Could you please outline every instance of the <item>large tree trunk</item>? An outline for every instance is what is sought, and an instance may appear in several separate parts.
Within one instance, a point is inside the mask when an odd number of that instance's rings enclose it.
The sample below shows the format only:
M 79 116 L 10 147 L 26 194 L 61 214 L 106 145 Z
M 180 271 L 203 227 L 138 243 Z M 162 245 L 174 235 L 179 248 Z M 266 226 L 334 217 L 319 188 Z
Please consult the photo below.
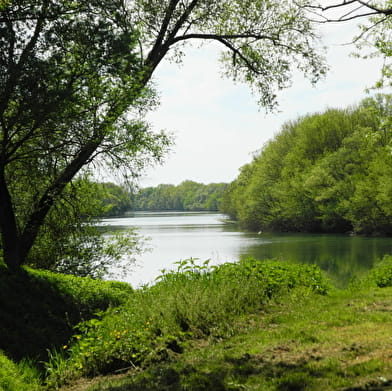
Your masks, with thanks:
M 0 227 L 2 242 L 4 261 L 9 268 L 13 270 L 18 270 L 23 262 L 20 250 L 21 249 L 20 242 L 20 238 L 11 199 L 5 179 L 4 170 L 0 170 Z
M 23 263 L 24 262 L 34 244 L 47 215 L 56 201 L 61 195 L 66 186 L 89 160 L 99 146 L 103 139 L 103 137 L 85 145 L 74 159 L 53 182 L 46 190 L 37 204 L 34 211 L 30 215 L 26 223 L 20 238 L 20 257 Z
M 11 196 L 8 189 L 5 177 L 4 169 L 0 170 L 0 229 L 5 263 L 10 269 L 15 270 L 19 269 L 24 264 L 44 222 L 46 217 L 56 200 L 61 194 L 66 186 L 89 159 L 99 146 L 101 139 L 93 142 L 86 144 L 75 158 L 53 182 L 46 190 L 25 223 L 23 231 L 19 232 L 13 207 Z

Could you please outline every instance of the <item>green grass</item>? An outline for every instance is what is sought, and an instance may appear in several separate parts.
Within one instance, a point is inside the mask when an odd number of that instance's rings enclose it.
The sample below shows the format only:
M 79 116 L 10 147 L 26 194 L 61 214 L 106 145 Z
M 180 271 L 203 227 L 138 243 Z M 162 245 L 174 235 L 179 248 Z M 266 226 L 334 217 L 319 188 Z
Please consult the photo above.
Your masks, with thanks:
M 154 286 L 136 291 L 122 306 L 105 313 L 98 319 L 94 319 L 78 326 L 78 333 L 70 344 L 64 351 L 63 358 L 58 353 L 48 364 L 49 375 L 47 382 L 55 387 L 74 378 L 103 374 L 129 367 L 145 367 L 168 359 L 174 354 L 182 353 L 188 341 L 200 338 L 207 338 L 212 341 L 225 339 L 237 333 L 233 320 L 238 316 L 253 313 L 265 308 L 270 301 L 299 288 L 304 296 L 313 293 L 323 294 L 327 292 L 328 284 L 316 266 L 286 264 L 273 261 L 259 261 L 250 259 L 233 264 L 226 264 L 209 269 L 207 265 L 199 266 L 191 260 L 180 263 L 177 271 L 165 273 Z
M 392 272 L 392 262 L 387 257 L 361 281 L 344 290 L 333 289 L 316 266 L 296 265 L 274 261 L 259 261 L 251 259 L 210 268 L 207 263 L 198 266 L 193 260 L 179 262 L 177 271 L 165 272 L 154 286 L 133 291 L 127 284 L 100 281 L 29 270 L 14 276 L 3 269 L 0 273 L 0 307 L 1 347 L 8 356 L 0 354 L 0 363 L 6 369 L 0 375 L 0 391 L 36 390 L 41 380 L 41 389 L 61 389 L 65 391 L 193 390 L 274 390 L 278 391 L 325 390 L 357 391 L 362 390 L 385 391 L 392 386 L 392 280 L 388 277 Z M 30 360 L 14 364 L 27 356 Z M 36 370 L 37 363 L 44 361 Z
M 0 391 L 38 391 L 40 387 L 39 386 L 39 377 L 37 373 L 34 369 L 28 367 L 27 363 L 21 363 L 19 366 L 17 365 L 9 359 L 0 351 Z
M 301 298 L 290 294 L 269 306 L 267 310 L 249 316 L 237 318 L 234 322 L 238 330 L 236 334 L 219 342 L 210 340 L 194 341 L 183 354 L 172 357 L 171 361 L 151 366 L 142 371 L 133 371 L 119 379 L 108 379 L 84 388 L 81 382 L 78 390 L 98 391 L 185 390 L 191 391 L 212 390 L 258 390 L 262 391 L 335 390 L 371 390 L 386 391 L 392 389 L 392 341 L 391 337 L 392 323 L 392 288 L 376 289 L 352 292 L 336 291 L 327 296 L 309 296 Z

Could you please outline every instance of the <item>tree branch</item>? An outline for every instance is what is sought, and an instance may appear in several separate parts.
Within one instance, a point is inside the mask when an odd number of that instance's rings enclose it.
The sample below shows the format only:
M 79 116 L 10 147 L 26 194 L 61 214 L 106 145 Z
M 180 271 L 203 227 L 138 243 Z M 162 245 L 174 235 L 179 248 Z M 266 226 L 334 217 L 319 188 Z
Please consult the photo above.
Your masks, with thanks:
M 248 58 L 242 54 L 240 49 L 237 48 L 231 43 L 227 40 L 229 39 L 250 38 L 267 39 L 274 40 L 270 37 L 266 36 L 257 36 L 253 34 L 224 35 L 208 34 L 201 34 L 193 33 L 195 34 L 190 34 L 177 37 L 173 40 L 173 44 L 177 42 L 189 39 L 197 39 L 214 40 L 219 42 L 228 48 L 232 51 L 234 55 L 242 59 L 249 68 L 255 73 L 259 75 L 264 74 L 252 64 Z
M 161 52 L 162 51 L 163 41 L 167 32 L 169 24 L 179 0 L 171 0 L 169 6 L 168 6 L 157 37 L 154 45 L 148 55 L 145 64 L 151 69 L 151 73 L 159 63 L 163 56 Z
M 247 39 L 252 38 L 256 40 L 269 40 L 275 42 L 280 38 L 278 36 L 262 35 L 257 34 L 253 33 L 233 34 L 214 34 L 194 33 L 190 33 L 192 34 L 187 34 L 173 38 L 172 44 L 182 41 L 190 39 L 200 39 L 215 40 L 224 39 L 222 40 L 231 39 Z
M 44 25 L 45 15 L 47 11 L 48 5 L 48 0 L 45 0 L 43 4 L 41 13 L 38 19 L 32 36 L 23 51 L 17 64 L 13 67 L 13 71 L 12 71 L 4 89 L 4 93 L 1 100 L 0 105 L 0 116 L 3 116 L 6 107 L 15 87 L 17 80 L 21 72 L 23 67 L 26 60 L 31 54 L 31 52 L 36 44 L 41 33 Z
M 380 8 L 361 0 L 351 0 L 349 1 L 345 1 L 324 7 L 319 5 L 313 5 L 309 4 L 304 7 L 310 10 L 315 14 L 323 19 L 323 21 L 316 21 L 321 23 L 334 22 L 343 22 L 366 17 L 370 16 L 383 15 L 388 16 L 392 15 L 392 8 Z M 349 5 L 355 4 L 356 3 L 360 5 L 358 7 L 337 18 L 330 18 L 314 11 L 317 10 L 323 12 L 336 9 L 343 8 Z M 359 13 L 355 15 L 351 15 L 362 8 L 367 8 L 372 11 Z

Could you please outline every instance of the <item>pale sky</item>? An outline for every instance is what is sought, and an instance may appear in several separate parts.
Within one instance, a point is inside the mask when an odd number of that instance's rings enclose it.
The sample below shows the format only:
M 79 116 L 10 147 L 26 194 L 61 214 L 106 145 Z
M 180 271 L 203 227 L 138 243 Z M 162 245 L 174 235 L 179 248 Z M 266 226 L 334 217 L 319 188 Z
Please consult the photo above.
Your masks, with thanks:
M 164 129 L 175 134 L 175 144 L 162 166 L 156 166 L 148 170 L 140 182 L 141 187 L 154 186 L 163 183 L 178 184 L 187 179 L 203 183 L 220 182 L 229 182 L 235 179 L 241 166 L 251 161 L 254 152 L 259 149 L 280 130 L 282 124 L 304 114 L 323 111 L 328 107 L 341 108 L 357 103 L 367 96 L 365 89 L 372 86 L 380 75 L 381 59 L 365 60 L 349 56 L 356 49 L 352 46 L 341 46 L 352 38 L 355 31 L 352 25 L 344 24 L 323 25 L 324 44 L 328 47 L 327 57 L 330 69 L 325 80 L 319 82 L 315 88 L 301 75 L 295 75 L 292 87 L 279 93 L 279 113 L 265 115 L 265 110 L 257 105 L 257 97 L 252 95 L 248 85 L 235 84 L 232 80 L 222 78 L 216 47 L 190 48 L 181 66 L 164 61 L 156 71 L 154 80 L 160 95 L 161 104 L 157 110 L 149 114 L 147 118 L 157 130 Z

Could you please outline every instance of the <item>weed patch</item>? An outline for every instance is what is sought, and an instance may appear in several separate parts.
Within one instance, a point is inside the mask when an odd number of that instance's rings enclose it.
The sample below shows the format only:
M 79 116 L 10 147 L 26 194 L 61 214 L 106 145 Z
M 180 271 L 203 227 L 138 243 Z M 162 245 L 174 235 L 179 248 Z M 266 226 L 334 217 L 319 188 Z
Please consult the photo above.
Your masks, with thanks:
M 78 332 L 63 353 L 64 360 L 51 360 L 48 365 L 49 374 L 48 383 L 57 386 L 70 377 L 91 376 L 111 372 L 118 369 L 139 366 L 144 367 L 164 361 L 182 352 L 190 338 L 207 338 L 213 341 L 223 340 L 237 333 L 232 320 L 241 315 L 260 311 L 272 300 L 287 294 L 299 287 L 304 295 L 316 293 L 323 294 L 327 293 L 328 285 L 317 267 L 302 265 L 283 264 L 273 261 L 262 262 L 253 259 L 209 268 L 207 263 L 198 266 L 193 259 L 178 263 L 178 270 L 163 273 L 155 285 L 135 291 L 123 305 L 102 314 L 96 319 L 81 323 L 77 328 Z M 67 362 L 64 375 L 63 361 Z

